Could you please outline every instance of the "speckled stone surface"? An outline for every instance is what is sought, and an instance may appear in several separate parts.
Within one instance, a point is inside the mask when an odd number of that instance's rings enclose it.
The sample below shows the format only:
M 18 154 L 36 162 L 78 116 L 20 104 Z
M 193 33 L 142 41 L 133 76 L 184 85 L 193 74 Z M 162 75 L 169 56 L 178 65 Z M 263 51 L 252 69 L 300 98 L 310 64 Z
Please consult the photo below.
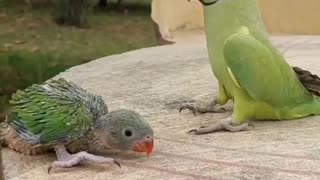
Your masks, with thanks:
M 234 133 L 223 132 L 200 136 L 188 135 L 187 130 L 203 125 L 209 125 L 229 115 L 231 111 L 221 114 L 207 114 L 195 116 L 189 112 L 178 113 L 177 107 L 184 101 L 193 99 L 206 101 L 217 92 L 217 82 L 213 75 L 209 64 L 204 36 L 203 34 L 198 34 L 189 41 L 180 41 L 174 45 L 143 49 L 99 59 L 86 64 L 74 67 L 59 75 L 73 81 L 86 89 L 102 95 L 108 104 L 111 110 L 122 108 L 132 109 L 140 113 L 153 126 L 155 133 L 155 150 L 153 155 L 150 159 L 144 158 L 126 159 L 121 157 L 122 169 L 92 165 L 82 166 L 69 169 L 56 171 L 52 175 L 47 175 L 47 167 L 55 158 L 53 154 L 48 154 L 36 156 L 24 156 L 7 149 L 3 149 L 3 156 L 5 167 L 5 174 L 7 179 L 24 179 L 41 180 L 52 179 L 101 180 L 110 179 L 114 180 L 143 179 L 149 180 L 168 179 L 287 179 L 320 179 L 320 117 L 313 117 L 300 120 L 276 122 L 270 121 L 254 122 L 255 129 L 251 131 Z M 315 73 L 320 74 L 320 36 L 280 36 L 270 38 L 285 56 L 290 64 L 308 69 Z

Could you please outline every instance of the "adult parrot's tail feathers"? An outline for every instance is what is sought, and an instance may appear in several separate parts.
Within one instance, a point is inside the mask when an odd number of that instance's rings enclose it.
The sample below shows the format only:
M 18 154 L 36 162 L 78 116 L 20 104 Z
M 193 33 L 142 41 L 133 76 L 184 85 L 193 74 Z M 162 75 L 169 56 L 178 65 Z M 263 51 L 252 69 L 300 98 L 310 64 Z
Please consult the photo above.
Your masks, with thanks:
M 320 80 L 319 76 L 316 75 L 311 73 L 310 71 L 305 70 L 298 67 L 293 67 L 293 69 L 296 73 L 301 82 L 307 90 L 311 93 L 316 96 L 320 96 Z

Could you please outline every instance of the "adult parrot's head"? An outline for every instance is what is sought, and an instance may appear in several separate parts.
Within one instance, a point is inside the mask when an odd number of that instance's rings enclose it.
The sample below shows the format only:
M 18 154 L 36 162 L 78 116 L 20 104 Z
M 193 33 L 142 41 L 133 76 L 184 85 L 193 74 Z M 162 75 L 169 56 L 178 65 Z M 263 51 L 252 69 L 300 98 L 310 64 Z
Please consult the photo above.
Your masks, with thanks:
M 153 131 L 149 124 L 138 114 L 132 111 L 126 110 L 119 110 L 108 113 L 100 118 L 101 125 L 98 125 L 97 129 L 100 129 L 99 133 L 99 137 L 104 145 L 112 149 L 124 151 L 128 151 L 141 152 L 145 153 L 148 155 L 152 154 L 154 144 Z

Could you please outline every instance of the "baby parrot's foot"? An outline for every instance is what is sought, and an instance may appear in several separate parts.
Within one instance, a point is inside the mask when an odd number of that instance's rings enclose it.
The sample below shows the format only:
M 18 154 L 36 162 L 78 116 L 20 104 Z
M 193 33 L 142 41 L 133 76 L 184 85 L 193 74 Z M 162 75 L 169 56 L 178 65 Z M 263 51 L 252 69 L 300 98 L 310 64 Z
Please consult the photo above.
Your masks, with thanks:
M 58 160 L 53 162 L 48 168 L 48 173 L 50 173 L 52 169 L 57 168 L 67 168 L 75 166 L 79 164 L 80 162 L 85 161 L 90 161 L 95 163 L 104 164 L 115 164 L 121 168 L 121 167 L 120 163 L 115 160 L 111 158 L 104 157 L 91 154 L 84 151 L 79 152 L 75 154 L 69 154 L 65 149 L 65 147 L 63 147 L 64 149 L 55 148 L 58 159 Z
M 221 113 L 225 112 L 225 109 L 223 108 L 218 108 L 216 107 L 217 103 L 215 100 L 209 104 L 193 103 L 185 103 L 180 107 L 179 111 L 181 114 L 181 111 L 187 109 L 193 112 L 194 115 L 196 115 L 196 113 L 201 113 L 199 114 L 208 113 Z
M 232 116 L 228 117 L 228 118 L 221 120 L 215 124 L 211 126 L 206 126 L 208 127 L 203 126 L 197 129 L 192 129 L 188 132 L 191 133 L 193 133 L 197 135 L 212 133 L 218 131 L 227 131 L 236 132 L 249 130 L 250 125 L 253 129 L 253 125 L 249 123 L 244 123 L 240 125 L 237 126 L 233 125 L 233 121 Z

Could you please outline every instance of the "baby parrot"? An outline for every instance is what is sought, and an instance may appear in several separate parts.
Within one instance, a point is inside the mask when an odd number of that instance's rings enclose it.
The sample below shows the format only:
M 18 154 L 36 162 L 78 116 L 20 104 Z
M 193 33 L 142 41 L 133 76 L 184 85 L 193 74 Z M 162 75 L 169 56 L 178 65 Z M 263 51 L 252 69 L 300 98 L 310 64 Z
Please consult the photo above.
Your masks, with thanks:
M 74 166 L 85 160 L 103 164 L 114 163 L 120 166 L 118 162 L 111 158 L 93 155 L 85 151 L 99 151 L 101 152 L 113 150 L 124 151 L 145 152 L 148 156 L 152 153 L 153 147 L 153 131 L 149 124 L 138 114 L 129 110 L 117 110 L 112 112 L 108 112 L 108 108 L 101 97 L 86 91 L 75 84 L 64 79 L 51 80 L 41 85 L 33 85 L 22 91 L 18 90 L 11 98 L 12 112 L 8 121 L 9 127 L 6 139 L 9 146 L 17 151 L 30 154 L 35 154 L 41 151 L 41 147 L 44 149 L 54 149 L 57 156 L 57 161 L 55 161 L 48 167 L 48 173 L 53 168 L 64 168 Z M 29 146 L 23 146 L 19 145 L 14 141 L 9 141 L 12 137 L 12 131 Z M 29 147 L 32 151 L 28 150 L 24 147 Z M 73 151 L 74 154 L 68 153 Z
M 219 94 L 210 105 L 210 107 L 202 108 L 189 104 L 184 104 L 180 110 L 187 109 L 202 112 L 216 112 L 221 110 L 215 110 L 214 106 L 218 104 L 223 105 L 232 99 L 234 107 L 233 115 L 211 126 L 190 130 L 196 134 L 201 134 L 214 132 L 218 130 L 236 131 L 249 130 L 249 120 L 285 120 L 301 118 L 312 115 L 320 115 L 320 100 L 318 96 L 313 94 L 312 88 L 304 86 L 309 84 L 302 81 L 305 79 L 300 77 L 297 71 L 301 70 L 290 67 L 278 50 L 274 47 L 268 39 L 268 35 L 263 24 L 258 7 L 257 0 L 199 0 L 203 5 L 208 52 L 213 72 L 219 83 Z

